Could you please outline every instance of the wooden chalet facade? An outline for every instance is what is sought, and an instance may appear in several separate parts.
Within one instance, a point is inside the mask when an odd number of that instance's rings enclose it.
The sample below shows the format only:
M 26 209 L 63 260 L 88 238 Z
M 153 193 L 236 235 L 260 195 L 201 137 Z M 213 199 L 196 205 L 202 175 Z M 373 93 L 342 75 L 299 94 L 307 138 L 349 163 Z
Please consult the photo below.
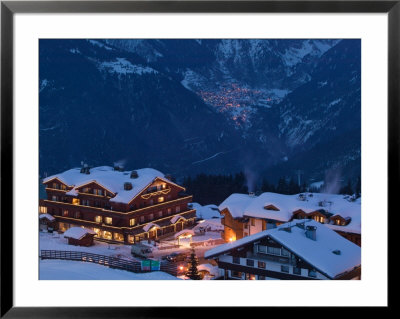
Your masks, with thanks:
M 261 232 L 238 240 L 233 243 L 228 243 L 207 251 L 205 255 L 205 259 L 214 259 L 218 265 L 220 278 L 226 280 L 332 280 L 350 280 L 361 279 L 361 252 L 359 247 L 350 242 L 346 242 L 332 230 L 318 227 L 316 222 L 312 220 L 311 232 L 316 232 L 313 240 L 313 235 L 304 235 L 308 232 L 307 223 L 299 219 L 299 223 L 283 224 L 277 228 Z M 339 250 L 333 251 L 325 248 L 330 246 L 337 246 Z M 328 237 L 320 236 L 320 231 L 331 233 Z M 318 241 L 326 241 L 329 237 L 329 245 L 322 243 L 318 248 Z M 295 241 L 301 242 L 301 245 L 294 245 L 291 236 L 295 236 Z M 327 258 L 326 262 L 318 261 L 319 255 L 322 259 Z M 355 255 L 359 258 L 353 258 L 348 255 Z M 339 264 L 343 263 L 342 269 Z M 330 258 L 336 262 L 329 260 Z
M 73 169 L 45 179 L 43 183 L 46 187 L 47 198 L 39 200 L 39 212 L 49 214 L 55 217 L 57 222 L 59 231 L 63 232 L 71 227 L 78 226 L 90 229 L 96 233 L 95 238 L 102 241 L 130 244 L 146 239 L 156 239 L 168 234 L 180 231 L 187 226 L 193 224 L 196 216 L 196 211 L 187 206 L 192 200 L 192 196 L 184 193 L 185 189 L 167 178 L 160 172 L 150 169 L 146 169 L 129 172 L 123 172 L 117 169 L 109 167 L 100 167 L 86 170 Z

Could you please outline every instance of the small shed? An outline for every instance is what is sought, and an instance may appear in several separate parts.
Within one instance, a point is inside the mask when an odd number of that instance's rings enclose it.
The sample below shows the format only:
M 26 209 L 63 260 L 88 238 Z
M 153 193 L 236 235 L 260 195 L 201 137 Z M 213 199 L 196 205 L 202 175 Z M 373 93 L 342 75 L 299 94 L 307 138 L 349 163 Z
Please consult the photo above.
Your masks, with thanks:
M 40 214 L 39 217 L 39 230 L 42 231 L 46 230 L 51 232 L 56 229 L 57 223 L 55 217 L 52 216 L 52 215 L 45 213 L 47 214 Z
M 72 227 L 65 231 L 64 234 L 64 238 L 68 238 L 68 244 L 73 245 L 85 246 L 89 246 L 93 245 L 93 239 L 96 233 L 92 230 L 86 228 L 78 227 Z

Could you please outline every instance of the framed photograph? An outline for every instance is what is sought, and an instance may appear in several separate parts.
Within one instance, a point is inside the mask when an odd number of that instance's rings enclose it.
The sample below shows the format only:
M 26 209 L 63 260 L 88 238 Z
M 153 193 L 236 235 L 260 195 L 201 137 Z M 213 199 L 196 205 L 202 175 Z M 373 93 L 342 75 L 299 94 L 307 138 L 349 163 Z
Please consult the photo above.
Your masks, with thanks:
M 399 29 L 400 3 L 394 1 L 49 1 L 1 1 L 1 317 L 120 317 L 187 316 L 179 307 L 218 307 L 216 313 L 232 306 L 295 307 L 366 306 L 388 307 L 388 239 L 389 209 L 399 177 Z

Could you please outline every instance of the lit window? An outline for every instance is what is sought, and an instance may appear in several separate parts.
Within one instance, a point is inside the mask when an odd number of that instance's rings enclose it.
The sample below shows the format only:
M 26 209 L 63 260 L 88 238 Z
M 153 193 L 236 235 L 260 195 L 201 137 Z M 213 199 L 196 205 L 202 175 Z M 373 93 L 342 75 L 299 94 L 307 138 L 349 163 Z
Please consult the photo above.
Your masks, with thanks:
M 66 188 L 67 190 L 66 185 L 62 184 L 61 187 L 62 190 L 66 190 Z
M 257 265 L 258 263 L 257 267 L 258 265 L 258 268 L 262 268 L 265 269 L 266 267 L 266 263 L 261 261 L 258 261 Z
M 135 219 L 130 219 L 130 226 L 134 226 L 135 224 Z
M 167 210 L 167 214 L 170 215 L 172 210 L 170 209 L 172 208 L 168 208 Z
M 63 210 L 63 215 L 64 217 L 68 217 L 68 210 Z
M 81 219 L 81 213 L 78 211 L 76 211 L 75 214 L 75 218 L 80 219 Z
M 336 219 L 336 224 L 339 225 L 341 224 L 339 219 Z
M 158 197 L 158 203 L 160 203 L 164 202 L 165 198 L 164 200 L 164 197 Z
M 122 234 L 118 233 L 114 233 L 114 240 L 118 241 L 122 241 L 124 240 L 124 236 Z
M 106 239 L 110 239 L 111 241 L 112 237 L 112 233 L 107 231 L 103 231 L 102 234 L 102 238 Z
M 96 228 L 93 228 L 93 230 L 96 234 L 95 237 L 100 237 L 101 233 L 100 229 Z
M 320 223 L 324 223 L 324 217 L 320 217 Z
M 95 218 L 95 222 L 100 223 L 102 223 L 102 216 L 96 216 Z
M 40 212 L 42 214 L 46 214 L 47 212 L 47 207 L 45 206 L 39 206 Z
M 77 205 L 81 204 L 80 203 L 80 200 L 76 198 L 73 198 L 72 200 L 72 204 Z
M 133 243 L 134 241 L 134 236 L 132 235 L 128 235 L 128 241 L 129 243 Z
M 110 217 L 105 217 L 105 224 L 107 224 L 111 225 L 112 223 L 112 218 Z

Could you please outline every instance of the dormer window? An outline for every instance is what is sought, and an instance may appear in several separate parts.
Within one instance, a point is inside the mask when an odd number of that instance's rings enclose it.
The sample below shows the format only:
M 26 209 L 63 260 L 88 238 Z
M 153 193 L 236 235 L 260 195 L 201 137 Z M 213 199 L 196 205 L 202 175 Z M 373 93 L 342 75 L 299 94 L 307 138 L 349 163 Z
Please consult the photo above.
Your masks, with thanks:
M 264 207 L 264 209 L 269 210 L 275 211 L 279 211 L 279 209 L 273 205 L 268 205 Z

